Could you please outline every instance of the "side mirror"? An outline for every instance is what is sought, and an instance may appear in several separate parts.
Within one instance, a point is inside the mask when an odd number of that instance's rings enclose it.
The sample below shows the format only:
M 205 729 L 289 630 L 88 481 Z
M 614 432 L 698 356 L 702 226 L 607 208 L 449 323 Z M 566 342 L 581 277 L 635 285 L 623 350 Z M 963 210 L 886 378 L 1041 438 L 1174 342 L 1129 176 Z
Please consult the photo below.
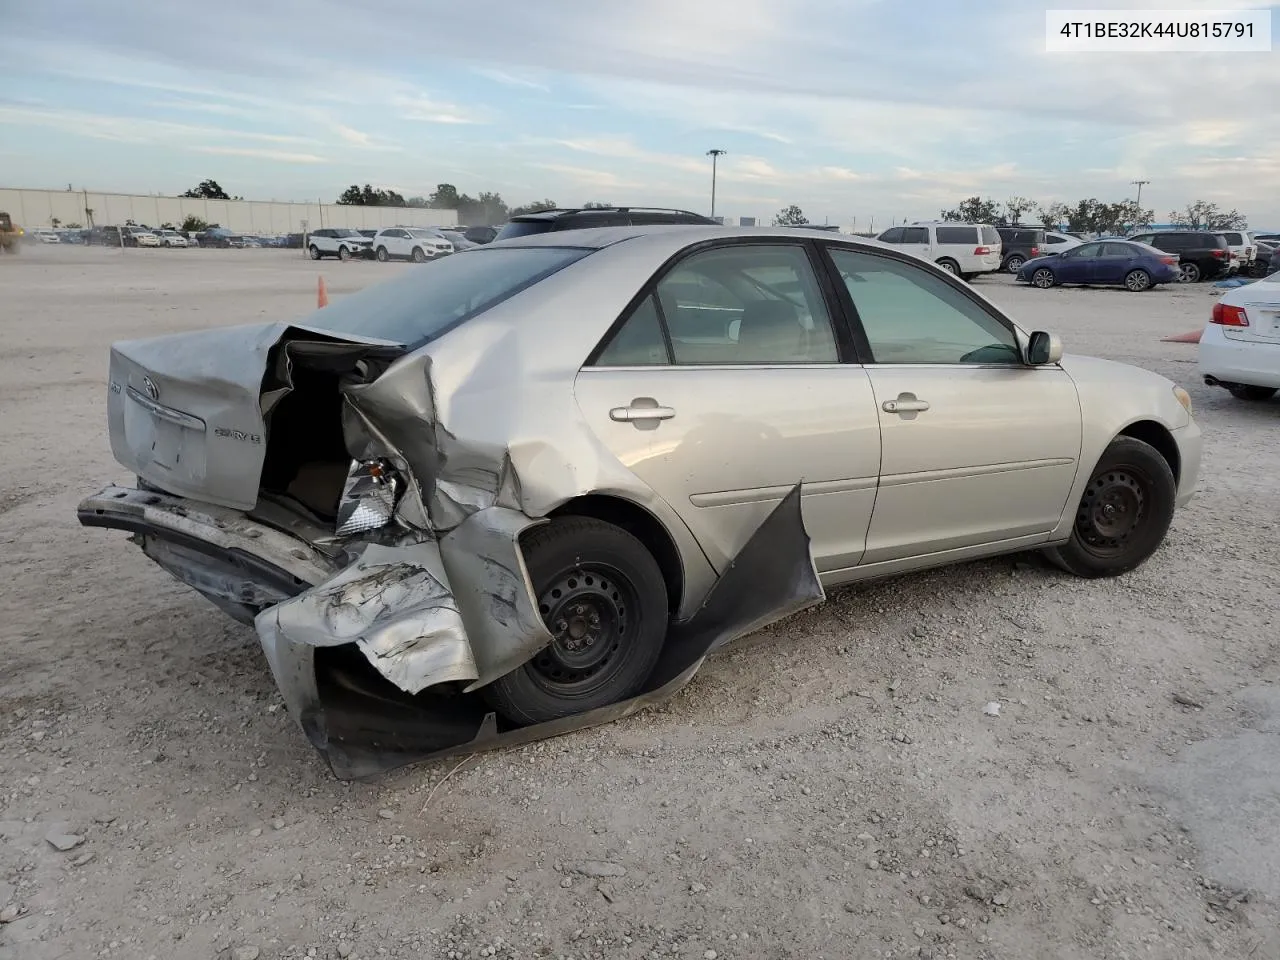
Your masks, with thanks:
M 1042 331 L 1035 331 L 1030 336 L 1027 351 L 1027 362 L 1032 365 L 1042 365 L 1058 363 L 1063 355 L 1063 349 L 1061 341 L 1057 335 Z

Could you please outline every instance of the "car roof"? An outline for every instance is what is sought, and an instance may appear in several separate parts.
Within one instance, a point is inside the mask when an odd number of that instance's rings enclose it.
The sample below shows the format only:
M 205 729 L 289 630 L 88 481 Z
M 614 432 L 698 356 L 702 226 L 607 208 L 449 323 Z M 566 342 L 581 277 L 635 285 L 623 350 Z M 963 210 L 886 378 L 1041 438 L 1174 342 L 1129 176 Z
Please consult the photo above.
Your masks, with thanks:
M 794 243 L 797 238 L 811 238 L 829 242 L 833 240 L 882 249 L 898 249 L 873 239 L 834 234 L 823 230 L 789 227 L 739 227 L 693 224 L 641 224 L 637 225 L 585 228 L 568 231 L 551 231 L 496 241 L 485 249 L 524 247 L 565 247 L 585 249 L 601 249 L 625 242 L 641 242 L 667 248 L 673 254 L 686 247 L 711 240 L 733 238 L 773 239 Z
M 704 217 L 704 215 L 683 209 L 640 206 L 617 206 L 611 207 L 577 208 L 558 208 L 519 214 L 510 218 L 514 222 L 528 222 L 546 220 L 555 220 L 580 214 L 591 215 L 613 213 L 638 213 Z

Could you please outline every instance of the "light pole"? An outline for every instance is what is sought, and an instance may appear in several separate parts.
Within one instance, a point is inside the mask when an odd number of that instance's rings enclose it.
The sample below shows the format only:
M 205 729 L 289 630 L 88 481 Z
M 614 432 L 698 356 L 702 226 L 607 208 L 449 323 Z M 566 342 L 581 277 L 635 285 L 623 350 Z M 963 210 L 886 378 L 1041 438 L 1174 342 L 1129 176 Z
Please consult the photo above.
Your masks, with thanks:
M 712 157 L 713 164 L 711 198 L 711 219 L 715 217 L 716 178 L 718 157 L 728 152 L 717 147 L 707 151 L 707 155 Z
M 1137 196 L 1136 203 L 1140 209 L 1142 186 L 1150 183 L 1150 180 L 1135 180 L 1130 183 L 1137 186 Z

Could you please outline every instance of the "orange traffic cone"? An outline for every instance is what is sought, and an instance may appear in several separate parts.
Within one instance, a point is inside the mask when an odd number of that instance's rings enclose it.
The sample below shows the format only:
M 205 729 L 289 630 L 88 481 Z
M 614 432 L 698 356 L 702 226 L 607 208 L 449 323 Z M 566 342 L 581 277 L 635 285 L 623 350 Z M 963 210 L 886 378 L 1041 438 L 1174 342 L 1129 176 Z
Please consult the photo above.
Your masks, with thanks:
M 326 286 L 323 276 L 318 277 L 317 308 L 322 308 L 327 306 L 329 302 Z
M 1183 334 L 1162 338 L 1162 342 L 1193 343 L 1199 343 L 1204 329 L 1200 329 Z

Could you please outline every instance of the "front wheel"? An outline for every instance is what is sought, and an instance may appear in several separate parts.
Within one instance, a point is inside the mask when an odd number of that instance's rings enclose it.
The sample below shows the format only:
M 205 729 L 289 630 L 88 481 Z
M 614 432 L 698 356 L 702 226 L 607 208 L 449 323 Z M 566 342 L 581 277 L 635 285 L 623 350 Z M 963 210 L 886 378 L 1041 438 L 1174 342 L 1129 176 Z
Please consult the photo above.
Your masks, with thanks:
M 508 720 L 522 726 L 577 714 L 618 702 L 639 693 L 658 662 L 668 628 L 668 595 L 660 568 L 642 543 L 623 529 L 596 519 L 565 516 L 533 530 L 523 544 L 527 567 L 543 620 L 555 640 L 519 668 L 487 685 L 482 691 L 487 702 Z
M 386 246 L 381 246 L 377 248 L 376 255 L 377 260 L 384 263 L 388 261 L 389 255 Z
M 414 247 L 412 255 L 413 262 L 418 263 L 423 263 L 426 259 L 425 253 L 421 247 Z
M 1238 399 L 1253 402 L 1264 402 L 1271 399 L 1277 393 L 1277 389 L 1250 385 L 1236 384 L 1228 388 L 1232 396 Z
M 1049 559 L 1066 571 L 1085 578 L 1113 577 L 1133 570 L 1146 561 L 1163 542 L 1172 520 L 1176 504 L 1176 482 L 1170 466 L 1155 448 L 1135 438 L 1120 435 L 1108 445 L 1094 470 L 1077 507 L 1071 538 L 1067 543 L 1046 550 Z
M 1052 270 L 1045 268 L 1040 268 L 1035 270 L 1031 278 L 1031 283 L 1035 286 L 1042 289 L 1047 289 L 1051 287 L 1057 282 Z
M 1127 289 L 1132 292 L 1140 292 L 1148 290 L 1152 287 L 1152 280 L 1150 274 L 1142 269 L 1136 269 L 1129 272 L 1124 279 L 1124 284 Z
M 309 255 L 311 260 L 315 261 L 321 259 L 321 253 L 315 245 L 311 245 L 309 248 Z
M 345 246 L 341 246 L 338 253 L 340 261 L 348 261 L 351 256 L 350 250 Z

